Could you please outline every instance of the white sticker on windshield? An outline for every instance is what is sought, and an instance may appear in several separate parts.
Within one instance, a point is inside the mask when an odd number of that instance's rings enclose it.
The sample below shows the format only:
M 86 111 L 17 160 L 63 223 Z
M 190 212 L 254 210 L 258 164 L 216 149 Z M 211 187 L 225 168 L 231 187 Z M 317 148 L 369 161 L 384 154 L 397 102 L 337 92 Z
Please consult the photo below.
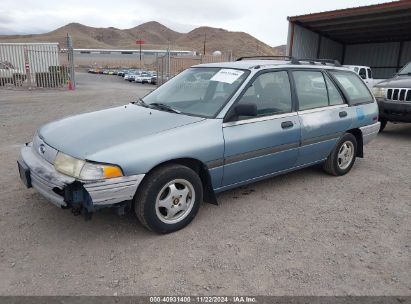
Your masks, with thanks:
M 237 70 L 233 69 L 222 69 L 214 75 L 210 80 L 213 81 L 215 81 L 227 83 L 231 84 L 243 75 L 244 71 Z

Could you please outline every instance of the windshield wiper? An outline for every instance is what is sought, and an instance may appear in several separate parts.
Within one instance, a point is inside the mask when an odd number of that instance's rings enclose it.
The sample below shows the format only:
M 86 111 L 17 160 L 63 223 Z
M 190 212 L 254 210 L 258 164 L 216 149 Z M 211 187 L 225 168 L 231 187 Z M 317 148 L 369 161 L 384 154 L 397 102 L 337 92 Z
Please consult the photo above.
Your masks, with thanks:
M 162 103 L 152 103 L 148 105 L 150 107 L 157 108 L 157 109 L 169 111 L 174 113 L 181 114 L 181 111 L 177 110 L 166 104 Z
M 397 75 L 407 75 L 411 76 L 411 72 L 407 72 L 409 73 L 401 73 Z
M 181 111 L 177 110 L 166 104 L 162 103 L 154 103 L 148 104 L 141 98 L 139 98 L 138 101 L 134 102 L 132 102 L 132 104 L 136 104 L 147 108 L 157 108 L 157 109 L 169 111 L 174 113 L 181 114 Z
M 148 109 L 149 105 L 147 103 L 146 104 L 142 98 L 139 98 L 138 101 L 134 101 L 130 103 L 135 104 L 145 107 L 147 107 Z

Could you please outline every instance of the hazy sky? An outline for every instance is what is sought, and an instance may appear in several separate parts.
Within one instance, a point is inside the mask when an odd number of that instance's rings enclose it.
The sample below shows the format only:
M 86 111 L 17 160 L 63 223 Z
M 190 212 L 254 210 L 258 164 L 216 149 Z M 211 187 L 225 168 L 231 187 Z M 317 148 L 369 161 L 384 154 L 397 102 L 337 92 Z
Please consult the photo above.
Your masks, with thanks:
M 144 22 L 155 20 L 177 31 L 187 32 L 196 27 L 204 25 L 222 28 L 233 31 L 243 31 L 248 33 L 268 44 L 274 46 L 286 43 L 288 26 L 286 18 L 290 16 L 351 7 L 380 3 L 385 1 L 361 0 L 299 0 L 272 1 L 266 0 L 243 1 L 239 0 L 147 0 L 143 1 L 139 0 L 67 0 L 1 0 L 0 13 L 0 34 L 14 34 L 43 33 L 72 22 L 76 22 L 95 27 L 115 27 L 123 29 L 133 27 Z

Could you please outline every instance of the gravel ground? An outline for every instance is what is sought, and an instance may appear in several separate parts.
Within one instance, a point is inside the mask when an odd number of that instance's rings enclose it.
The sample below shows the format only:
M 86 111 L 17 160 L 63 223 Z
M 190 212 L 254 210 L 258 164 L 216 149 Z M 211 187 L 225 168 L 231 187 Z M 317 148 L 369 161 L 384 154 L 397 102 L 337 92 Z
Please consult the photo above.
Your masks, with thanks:
M 326 175 L 317 166 L 223 193 L 218 196 L 219 206 L 203 204 L 197 217 L 187 228 L 172 234 L 159 236 L 144 229 L 133 214 L 120 217 L 109 211 L 98 213 L 88 222 L 48 203 L 33 190 L 25 189 L 19 179 L 16 164 L 20 146 L 31 139 L 36 129 L 43 124 L 64 116 L 124 104 L 146 94 L 153 86 L 126 83 L 115 76 L 79 74 L 77 91 L 35 91 L 29 92 L 0 90 L 0 158 L 3 173 L 0 177 L 0 295 L 165 295 L 204 294 L 223 295 L 238 294 L 263 295 L 411 295 L 411 124 L 389 124 L 384 132 L 366 148 L 364 159 L 358 159 L 350 174 L 337 178 Z

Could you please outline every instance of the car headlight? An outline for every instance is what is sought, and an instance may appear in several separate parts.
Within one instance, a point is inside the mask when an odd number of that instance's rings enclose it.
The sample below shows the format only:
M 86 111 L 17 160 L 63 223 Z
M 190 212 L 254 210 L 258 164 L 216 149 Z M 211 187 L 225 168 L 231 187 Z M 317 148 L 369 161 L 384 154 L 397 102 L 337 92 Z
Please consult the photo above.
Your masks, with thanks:
M 373 93 L 375 97 L 380 98 L 384 98 L 386 93 L 386 89 L 381 87 L 374 87 L 373 89 Z
M 120 177 L 124 175 L 120 167 L 113 165 L 101 164 L 97 163 L 85 162 L 85 163 L 80 173 L 80 179 L 85 180 L 107 179 L 116 177 Z
M 93 180 L 106 179 L 123 176 L 123 173 L 120 167 L 114 165 L 95 163 L 77 159 L 65 154 L 61 152 L 58 152 L 54 164 L 56 170 L 64 174 L 83 180 Z

